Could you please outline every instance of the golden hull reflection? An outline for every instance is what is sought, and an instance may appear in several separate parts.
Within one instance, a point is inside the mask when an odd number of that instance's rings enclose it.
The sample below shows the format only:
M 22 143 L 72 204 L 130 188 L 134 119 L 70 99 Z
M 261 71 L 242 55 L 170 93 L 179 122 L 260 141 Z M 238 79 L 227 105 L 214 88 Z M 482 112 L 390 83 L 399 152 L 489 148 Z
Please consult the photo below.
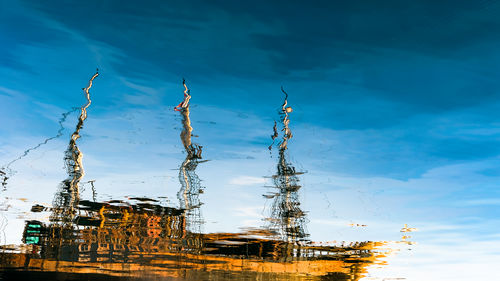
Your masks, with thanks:
M 216 280 L 227 279 L 250 280 L 358 280 L 365 270 L 356 266 L 347 267 L 342 261 L 301 261 L 287 264 L 275 263 L 267 263 L 255 260 L 240 260 L 216 257 L 191 256 L 187 255 L 183 258 L 190 260 L 181 264 L 172 261 L 164 260 L 160 262 L 148 264 L 126 263 L 78 262 L 55 261 L 32 258 L 22 254 L 11 254 L 1 258 L 13 268 L 25 271 L 32 271 L 32 276 L 44 276 L 36 273 L 50 272 L 71 273 L 88 275 L 93 274 L 102 274 L 111 276 L 128 278 L 132 277 L 139 278 L 165 278 L 172 277 L 187 280 Z
M 28 245 L 21 251 L 0 254 L 3 272 L 17 271 L 37 273 L 46 272 L 56 272 L 70 274 L 102 274 L 120 277 L 146 277 L 165 278 L 169 277 L 195 280 L 202 279 L 247 278 L 254 280 L 358 280 L 366 271 L 366 267 L 382 256 L 373 250 L 381 243 L 363 242 L 341 247 L 315 246 L 311 244 L 289 243 L 279 239 L 273 239 L 272 234 L 265 230 L 257 230 L 240 233 L 215 233 L 211 234 L 191 233 L 185 229 L 185 210 L 166 207 L 149 203 L 128 204 L 118 201 L 104 203 L 81 201 L 73 224 L 53 222 L 47 225 L 38 221 L 27 221 L 24 229 L 23 242 Z

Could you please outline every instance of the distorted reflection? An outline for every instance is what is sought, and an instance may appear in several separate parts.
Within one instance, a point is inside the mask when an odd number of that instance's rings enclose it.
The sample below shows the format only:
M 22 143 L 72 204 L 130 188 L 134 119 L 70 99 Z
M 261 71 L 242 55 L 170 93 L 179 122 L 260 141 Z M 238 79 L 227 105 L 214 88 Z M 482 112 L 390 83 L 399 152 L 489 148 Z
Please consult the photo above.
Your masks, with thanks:
M 179 177 L 181 188 L 178 193 L 178 198 L 181 206 L 187 211 L 184 213 L 186 226 L 183 235 L 184 238 L 188 233 L 193 236 L 201 233 L 201 226 L 203 222 L 201 214 L 199 196 L 203 191 L 199 177 L 196 173 L 196 169 L 202 157 L 202 146 L 192 143 L 193 130 L 190 119 L 190 114 L 189 101 L 191 97 L 190 92 L 184 80 L 183 83 L 184 89 L 184 99 L 174 110 L 179 111 L 182 117 L 182 129 L 180 137 L 186 153 L 186 157 L 180 166 Z
M 402 233 L 401 240 L 401 242 L 408 245 L 412 245 L 416 244 L 416 242 L 409 240 L 413 237 L 407 233 L 418 231 L 418 229 L 409 227 L 408 226 L 407 224 L 404 224 L 403 228 L 401 228 L 400 232 Z
M 0 177 L 2 180 L 1 179 L 2 184 L 2 188 L 5 189 L 6 189 L 8 177 L 7 173 L 0 169 Z
M 50 220 L 54 222 L 60 222 L 64 224 L 67 224 L 72 222 L 76 213 L 75 212 L 75 208 L 79 202 L 79 184 L 85 173 L 82 162 L 83 155 L 77 145 L 77 141 L 80 137 L 80 132 L 87 117 L 87 110 L 91 103 L 90 93 L 89 91 L 92 86 L 94 80 L 98 75 L 97 71 L 90 79 L 87 87 L 83 88 L 87 101 L 87 103 L 81 107 L 81 111 L 78 120 L 75 131 L 72 133 L 68 147 L 65 153 L 65 166 L 69 177 L 60 184 L 59 190 L 54 198 L 52 212 Z
M 178 193 L 179 207 L 172 207 L 158 199 L 143 197 L 136 197 L 120 200 L 97 202 L 95 180 L 88 181 L 92 188 L 92 200 L 85 200 L 80 197 L 83 174 L 82 154 L 77 145 L 86 116 L 86 110 L 91 104 L 89 91 L 97 72 L 84 90 L 88 101 L 82 108 L 76 129 L 72 136 L 65 156 L 68 178 L 61 183 L 51 208 L 36 204 L 31 208 L 31 212 L 51 212 L 48 223 L 35 220 L 26 221 L 22 239 L 24 244 L 14 251 L 0 253 L 3 276 L 27 276 L 31 279 L 103 279 L 113 276 L 117 278 L 142 278 L 194 280 L 359 280 L 366 272 L 368 266 L 384 255 L 373 250 L 383 244 L 379 242 L 360 242 L 329 244 L 315 243 L 308 239 L 305 212 L 301 210 L 298 192 L 300 174 L 287 158 L 288 142 L 292 137 L 289 115 L 292 111 L 288 104 L 286 91 L 280 115 L 281 138 L 276 145 L 278 156 L 277 170 L 273 178 L 274 192 L 264 196 L 273 200 L 267 228 L 255 228 L 238 233 L 203 233 L 200 196 L 203 190 L 196 169 L 202 158 L 202 147 L 192 141 L 192 131 L 189 102 L 191 95 L 184 80 L 184 100 L 174 109 L 181 113 L 182 129 L 180 136 L 186 156 L 179 168 L 180 189 Z M 280 136 L 275 122 L 273 141 Z
M 48 138 L 34 146 L 27 149 L 19 156 L 0 168 L 0 176 L 2 184 L 3 189 L 7 189 L 7 180 L 15 173 L 11 167 L 13 164 L 27 156 L 31 152 L 37 149 L 46 144 L 50 141 L 58 138 L 63 135 L 64 128 L 63 124 L 69 115 L 74 112 L 80 108 L 74 108 L 71 110 L 63 113 L 61 117 L 58 122 L 59 128 L 56 135 Z
M 270 221 L 272 230 L 277 232 L 282 240 L 287 242 L 287 245 L 295 245 L 299 250 L 301 242 L 306 241 L 307 236 L 305 223 L 306 223 L 305 213 L 301 210 L 298 192 L 300 188 L 298 175 L 302 172 L 297 172 L 295 168 L 287 159 L 288 142 L 292 137 L 292 133 L 289 127 L 290 120 L 288 114 L 292 112 L 292 108 L 288 104 L 288 95 L 282 87 L 281 89 L 285 96 L 283 104 L 280 111 L 280 119 L 282 138 L 277 144 L 278 150 L 278 158 L 277 171 L 273 178 L 275 192 L 264 196 L 268 198 L 273 198 L 271 217 L 268 220 Z M 275 140 L 279 135 L 276 122 L 275 121 L 272 134 L 273 144 L 269 147 L 271 150 Z

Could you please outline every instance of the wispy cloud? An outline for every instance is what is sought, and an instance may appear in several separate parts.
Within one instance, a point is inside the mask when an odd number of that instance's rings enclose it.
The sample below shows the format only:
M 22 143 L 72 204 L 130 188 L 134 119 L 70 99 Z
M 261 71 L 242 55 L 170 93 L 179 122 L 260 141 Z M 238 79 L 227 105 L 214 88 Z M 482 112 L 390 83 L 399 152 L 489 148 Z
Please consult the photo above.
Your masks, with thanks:
M 257 185 L 266 183 L 266 179 L 262 177 L 241 176 L 240 176 L 239 177 L 233 178 L 229 180 L 229 183 L 235 185 L 247 186 L 248 185 Z
M 5 95 L 10 97 L 14 97 L 18 98 L 26 96 L 20 92 L 16 90 L 0 86 L 0 93 L 1 95 Z

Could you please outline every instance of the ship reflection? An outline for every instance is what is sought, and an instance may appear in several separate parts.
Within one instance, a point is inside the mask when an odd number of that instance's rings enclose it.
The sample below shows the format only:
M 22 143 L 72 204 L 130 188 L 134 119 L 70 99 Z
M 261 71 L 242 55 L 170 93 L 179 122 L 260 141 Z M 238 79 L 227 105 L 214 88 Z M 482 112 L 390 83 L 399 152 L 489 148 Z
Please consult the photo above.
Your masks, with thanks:
M 203 189 L 195 171 L 202 158 L 202 147 L 192 142 L 192 131 L 189 102 L 191 97 L 188 87 L 184 81 L 184 100 L 174 109 L 181 114 L 183 127 L 180 136 L 186 156 L 179 168 L 180 189 L 177 196 L 180 202 L 179 208 L 165 206 L 155 199 L 142 197 L 102 202 L 81 199 L 79 186 L 84 173 L 82 162 L 82 153 L 77 146 L 80 131 L 86 118 L 86 110 L 90 104 L 89 90 L 97 73 L 91 79 L 85 91 L 88 101 L 82 108 L 76 129 L 71 137 L 65 158 L 68 174 L 68 178 L 61 183 L 51 208 L 36 205 L 32 207 L 32 212 L 50 212 L 49 223 L 31 220 L 26 222 L 23 236 L 24 250 L 13 253 L 0 253 L 1 266 L 0 273 L 8 277 L 30 276 L 28 279 L 85 279 L 109 276 L 116 278 L 149 278 L 171 280 L 358 280 L 366 271 L 366 267 L 381 256 L 372 250 L 381 243 L 369 242 L 359 242 L 335 246 L 318 246 L 308 240 L 305 214 L 301 209 L 298 195 L 300 174 L 287 159 L 288 142 L 292 136 L 289 126 L 289 114 L 292 110 L 287 105 L 287 93 L 282 107 L 280 121 L 282 137 L 276 145 L 278 152 L 277 172 L 273 177 L 275 192 L 269 196 L 273 201 L 268 227 L 239 233 L 203 233 L 201 229 L 203 224 L 199 196 Z M 273 139 L 280 137 L 276 124 Z

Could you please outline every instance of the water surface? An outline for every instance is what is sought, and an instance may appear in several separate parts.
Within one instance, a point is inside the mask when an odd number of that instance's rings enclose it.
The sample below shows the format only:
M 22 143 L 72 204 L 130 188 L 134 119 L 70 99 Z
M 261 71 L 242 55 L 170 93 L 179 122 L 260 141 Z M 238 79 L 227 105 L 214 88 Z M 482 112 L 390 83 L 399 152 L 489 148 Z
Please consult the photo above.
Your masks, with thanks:
M 499 276 L 494 267 L 500 260 L 498 215 L 499 209 L 498 80 L 497 2 L 422 2 L 405 5 L 390 1 L 383 5 L 365 1 L 355 4 L 326 2 L 313 5 L 269 3 L 242 4 L 182 2 L 133 4 L 88 1 L 72 5 L 48 1 L 13 1 L 0 10 L 0 160 L 2 187 L 0 198 L 1 276 L 5 279 L 45 279 L 274 280 L 496 280 Z

